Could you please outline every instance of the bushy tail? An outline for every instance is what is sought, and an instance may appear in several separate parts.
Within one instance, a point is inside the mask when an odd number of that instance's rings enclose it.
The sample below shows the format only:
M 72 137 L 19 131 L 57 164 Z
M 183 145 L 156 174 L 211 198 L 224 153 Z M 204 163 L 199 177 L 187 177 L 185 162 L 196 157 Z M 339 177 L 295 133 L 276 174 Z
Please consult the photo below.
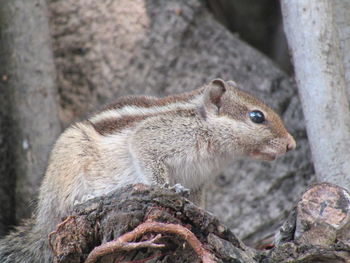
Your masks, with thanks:
M 34 227 L 34 218 L 26 221 L 24 225 L 16 228 L 17 229 L 4 238 L 0 240 L 0 263 L 45 263 L 52 262 L 51 253 L 46 242 L 47 238 L 43 236 L 42 231 Z

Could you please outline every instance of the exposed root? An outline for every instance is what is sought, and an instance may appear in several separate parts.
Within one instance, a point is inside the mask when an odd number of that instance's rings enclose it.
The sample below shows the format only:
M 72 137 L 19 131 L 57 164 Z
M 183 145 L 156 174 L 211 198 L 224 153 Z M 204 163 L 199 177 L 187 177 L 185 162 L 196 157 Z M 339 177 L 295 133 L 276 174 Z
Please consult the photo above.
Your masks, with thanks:
M 121 236 L 117 239 L 106 243 L 94 248 L 87 258 L 85 263 L 95 263 L 100 257 L 122 250 L 130 251 L 135 249 L 148 247 L 151 248 L 159 248 L 164 247 L 164 245 L 154 243 L 161 238 L 160 234 L 150 240 L 145 241 L 141 242 L 129 242 L 139 238 L 146 233 L 150 232 L 161 233 L 168 233 L 175 234 L 186 240 L 200 258 L 203 263 L 214 263 L 214 256 L 205 249 L 202 244 L 191 231 L 184 227 L 180 225 L 174 224 L 170 224 L 155 222 L 146 222 L 141 224 L 133 230 Z
M 162 253 L 158 253 L 146 258 L 137 260 L 128 261 L 119 262 L 121 263 L 144 263 L 154 258 L 155 258 L 167 255 L 168 254 Z M 115 263 L 120 263 L 118 262 L 120 261 L 116 261 Z
M 161 248 L 165 246 L 162 244 L 156 244 L 155 242 L 159 240 L 161 237 L 160 233 L 157 236 L 149 240 L 144 241 L 140 242 L 129 242 L 125 240 L 123 240 L 122 236 L 119 238 L 115 240 L 106 243 L 94 248 L 89 255 L 86 260 L 85 263 L 93 263 L 97 261 L 100 257 L 119 251 L 129 251 L 141 248 Z M 135 235 L 135 239 L 137 238 Z

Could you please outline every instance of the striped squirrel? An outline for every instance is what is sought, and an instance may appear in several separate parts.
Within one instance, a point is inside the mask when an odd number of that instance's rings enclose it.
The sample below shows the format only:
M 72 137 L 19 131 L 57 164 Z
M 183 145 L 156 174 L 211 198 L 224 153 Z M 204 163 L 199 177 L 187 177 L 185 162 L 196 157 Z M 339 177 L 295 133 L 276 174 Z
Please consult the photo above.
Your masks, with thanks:
M 53 261 L 48 244 L 48 235 L 65 216 L 69 215 L 74 205 L 95 197 L 101 196 L 128 184 L 138 183 L 162 185 L 166 183 L 170 185 L 179 184 L 192 190 L 192 201 L 199 202 L 204 182 L 222 170 L 238 156 L 270 161 L 290 150 L 294 149 L 296 144 L 293 138 L 287 131 L 278 115 L 271 109 L 260 101 L 239 89 L 233 81 L 226 82 L 220 79 L 216 79 L 208 84 L 192 92 L 161 98 L 138 96 L 124 97 L 87 120 L 72 125 L 58 139 L 51 153 L 47 170 L 40 191 L 37 209 L 32 219 L 5 238 L 0 241 L 0 263 L 18 262 L 27 263 L 32 262 L 45 263 Z

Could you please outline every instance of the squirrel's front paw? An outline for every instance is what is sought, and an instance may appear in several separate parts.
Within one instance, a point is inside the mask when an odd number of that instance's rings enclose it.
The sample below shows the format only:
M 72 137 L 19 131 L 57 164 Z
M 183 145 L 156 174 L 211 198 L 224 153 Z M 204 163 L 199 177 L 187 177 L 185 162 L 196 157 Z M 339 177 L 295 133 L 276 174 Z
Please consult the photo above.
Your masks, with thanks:
M 190 189 L 187 188 L 178 183 L 172 186 L 169 185 L 169 183 L 165 183 L 162 187 L 165 188 L 175 191 L 175 193 L 176 193 L 184 197 L 188 198 L 190 195 Z

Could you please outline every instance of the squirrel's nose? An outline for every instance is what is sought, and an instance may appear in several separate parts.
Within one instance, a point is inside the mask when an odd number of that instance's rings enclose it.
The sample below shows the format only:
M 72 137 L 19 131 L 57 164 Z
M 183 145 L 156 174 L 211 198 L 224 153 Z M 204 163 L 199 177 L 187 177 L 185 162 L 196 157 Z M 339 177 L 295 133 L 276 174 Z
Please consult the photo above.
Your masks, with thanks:
M 296 145 L 296 143 L 293 137 L 289 134 L 288 135 L 287 144 L 286 148 L 286 152 L 290 151 L 291 150 L 295 149 Z

